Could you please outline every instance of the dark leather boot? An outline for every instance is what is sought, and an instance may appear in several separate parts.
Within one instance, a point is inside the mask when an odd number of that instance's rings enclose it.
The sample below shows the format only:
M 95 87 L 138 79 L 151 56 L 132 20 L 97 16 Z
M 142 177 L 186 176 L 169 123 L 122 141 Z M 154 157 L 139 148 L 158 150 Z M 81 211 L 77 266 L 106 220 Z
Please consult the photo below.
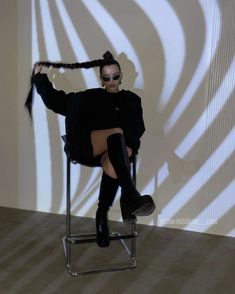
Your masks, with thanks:
M 97 245 L 101 247 L 105 247 L 109 246 L 110 242 L 109 237 L 108 216 L 108 211 L 110 207 L 112 205 L 116 195 L 119 184 L 118 185 L 118 180 L 112 178 L 103 172 L 100 187 L 98 208 L 96 214 L 96 223 L 97 241 Z
M 101 247 L 108 247 L 110 243 L 109 233 L 108 220 L 107 216 L 108 212 L 108 211 L 103 210 L 100 208 L 98 208 L 96 214 L 96 241 L 98 246 Z
M 113 166 L 118 178 L 122 190 L 120 202 L 121 206 L 122 215 L 127 221 L 132 215 L 141 216 L 146 216 L 151 214 L 155 210 L 155 205 L 151 196 L 147 195 L 141 196 L 139 192 L 137 191 L 132 179 L 130 169 L 130 164 L 127 152 L 124 136 L 119 133 L 111 135 L 107 138 L 107 140 L 109 158 Z

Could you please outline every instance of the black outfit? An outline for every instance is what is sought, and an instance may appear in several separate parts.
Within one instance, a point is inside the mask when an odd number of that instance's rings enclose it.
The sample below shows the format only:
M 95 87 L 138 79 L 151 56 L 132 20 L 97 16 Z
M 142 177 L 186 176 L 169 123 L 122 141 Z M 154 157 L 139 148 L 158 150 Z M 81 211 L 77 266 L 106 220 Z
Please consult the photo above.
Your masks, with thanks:
M 54 89 L 46 74 L 36 74 L 33 78 L 34 85 L 36 86 L 37 91 L 42 98 L 45 105 L 54 112 L 65 116 L 67 141 L 69 142 L 69 147 L 71 159 L 82 164 L 91 165 L 99 165 L 99 157 L 97 162 L 93 157 L 93 149 L 91 143 L 91 130 L 107 129 L 115 127 L 119 127 L 123 130 L 126 143 L 136 154 L 140 146 L 140 137 L 144 134 L 145 128 L 142 113 L 141 98 L 132 92 L 127 90 L 122 90 L 116 93 L 110 93 L 101 88 L 88 89 L 88 90 L 67 94 L 63 91 Z
M 111 207 L 115 198 L 119 185 L 118 180 L 110 177 L 104 172 L 103 171 L 100 187 L 99 195 L 98 200 L 99 200 L 98 204 L 98 208 L 96 214 L 96 222 L 97 240 L 97 244 L 101 247 L 105 247 L 109 246 L 110 241 L 109 238 L 109 234 L 108 221 L 107 223 L 108 216 L 107 216 L 109 208 Z
M 123 90 L 116 93 L 110 93 L 101 88 L 96 88 L 78 92 L 66 94 L 65 92 L 54 89 L 46 74 L 36 74 L 33 78 L 34 84 L 44 103 L 48 108 L 57 113 L 65 116 L 66 130 L 66 137 L 70 154 L 72 160 L 90 166 L 95 166 L 100 165 L 101 155 L 93 157 L 93 148 L 91 142 L 91 132 L 94 130 L 99 130 L 119 127 L 123 130 L 123 134 L 115 134 L 108 137 L 107 141 L 109 158 L 119 179 L 114 179 L 103 173 L 100 187 L 99 202 L 96 216 L 97 244 L 101 247 L 105 247 L 109 245 L 109 232 L 107 218 L 108 209 L 112 204 L 116 194 L 119 184 L 122 188 L 121 201 L 121 208 L 123 220 L 129 222 L 136 222 L 136 215 L 148 215 L 154 210 L 155 206 L 152 199 L 149 195 L 141 196 L 135 188 L 130 172 L 130 165 L 126 145 L 132 149 L 133 153 L 137 154 L 140 144 L 140 139 L 145 130 L 142 114 L 141 98 L 131 91 Z

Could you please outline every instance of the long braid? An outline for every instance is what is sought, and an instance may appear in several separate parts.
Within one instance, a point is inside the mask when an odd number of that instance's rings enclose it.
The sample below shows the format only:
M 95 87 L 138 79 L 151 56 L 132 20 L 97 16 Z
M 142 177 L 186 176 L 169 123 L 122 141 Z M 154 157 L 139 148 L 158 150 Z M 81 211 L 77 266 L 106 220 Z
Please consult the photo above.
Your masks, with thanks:
M 32 114 L 33 94 L 33 88 L 34 90 L 33 83 L 33 79 L 35 68 L 37 65 L 41 65 L 46 67 L 61 68 L 74 69 L 83 68 L 90 69 L 88 68 L 98 67 L 102 68 L 103 66 L 108 65 L 113 63 L 117 63 L 113 58 L 112 54 L 108 51 L 103 55 L 103 59 L 99 59 L 91 61 L 79 63 L 63 63 L 59 62 L 41 61 L 35 63 L 31 77 L 31 85 L 30 90 L 27 97 L 24 105 L 26 108 L 29 114 L 31 119 L 32 119 Z
M 48 67 L 61 68 L 66 68 L 71 69 L 84 68 L 89 69 L 87 68 L 97 67 L 101 65 L 104 61 L 104 59 L 97 59 L 99 60 L 87 61 L 89 62 L 75 63 L 62 63 L 58 62 L 58 63 L 46 61 L 41 61 L 36 63 L 37 65 L 41 65 L 50 68 Z

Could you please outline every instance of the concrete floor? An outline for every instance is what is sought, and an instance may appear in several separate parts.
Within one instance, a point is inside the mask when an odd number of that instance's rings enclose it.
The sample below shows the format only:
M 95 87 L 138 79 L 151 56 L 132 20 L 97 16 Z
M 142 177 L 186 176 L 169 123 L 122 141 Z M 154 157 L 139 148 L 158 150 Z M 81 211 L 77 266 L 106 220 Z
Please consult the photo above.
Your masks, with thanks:
M 0 253 L 0 293 L 6 294 L 17 293 L 31 294 L 42 293 L 83 293 L 96 294 L 143 293 L 172 294 L 178 293 L 187 294 L 202 294 L 206 293 L 215 294 L 229 294 L 235 293 L 235 239 L 231 238 L 183 231 L 178 230 L 137 225 L 138 234 L 137 243 L 137 268 L 130 270 L 97 274 L 82 275 L 76 278 L 70 276 L 66 270 L 61 239 L 65 233 L 65 217 L 60 215 L 13 209 L 0 207 Z M 86 266 L 100 262 L 111 263 L 119 262 L 123 257 L 119 241 L 113 241 L 110 247 L 105 249 L 98 248 L 96 244 L 74 245 L 75 254 L 80 253 L 80 264 Z M 73 218 L 73 226 L 77 229 L 79 225 L 82 231 L 94 231 L 94 220 L 86 218 Z M 122 223 L 111 222 L 111 229 L 126 230 Z

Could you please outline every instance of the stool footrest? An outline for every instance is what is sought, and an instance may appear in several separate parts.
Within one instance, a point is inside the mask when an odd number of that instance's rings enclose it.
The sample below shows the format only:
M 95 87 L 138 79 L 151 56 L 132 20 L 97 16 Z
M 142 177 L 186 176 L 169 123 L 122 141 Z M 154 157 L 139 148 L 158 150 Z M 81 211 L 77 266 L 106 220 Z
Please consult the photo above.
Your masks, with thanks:
M 72 244 L 76 244 L 89 243 L 96 242 L 96 233 L 85 233 L 83 234 L 76 234 L 65 237 L 66 241 Z M 136 237 L 137 237 L 137 232 L 136 232 L 129 234 L 121 234 L 117 232 L 111 232 L 110 235 L 110 240 L 119 240 L 130 239 Z
M 129 257 L 128 261 L 125 262 L 125 265 L 118 264 L 112 265 L 111 264 L 104 267 L 100 267 L 91 269 L 81 269 L 78 271 L 74 271 L 71 261 L 71 251 L 74 244 L 89 243 L 96 242 L 96 233 L 71 234 L 68 238 L 66 235 L 63 239 L 63 244 L 68 273 L 72 276 L 77 277 L 84 274 L 98 273 L 114 271 L 125 270 L 132 269 L 136 267 L 135 249 L 135 244 L 134 240 L 138 235 L 136 231 L 131 232 L 133 233 L 127 234 L 122 234 L 118 232 L 110 232 L 110 240 L 119 240 L 124 248 L 126 253 Z M 124 239 L 131 239 L 131 250 L 129 247 Z

